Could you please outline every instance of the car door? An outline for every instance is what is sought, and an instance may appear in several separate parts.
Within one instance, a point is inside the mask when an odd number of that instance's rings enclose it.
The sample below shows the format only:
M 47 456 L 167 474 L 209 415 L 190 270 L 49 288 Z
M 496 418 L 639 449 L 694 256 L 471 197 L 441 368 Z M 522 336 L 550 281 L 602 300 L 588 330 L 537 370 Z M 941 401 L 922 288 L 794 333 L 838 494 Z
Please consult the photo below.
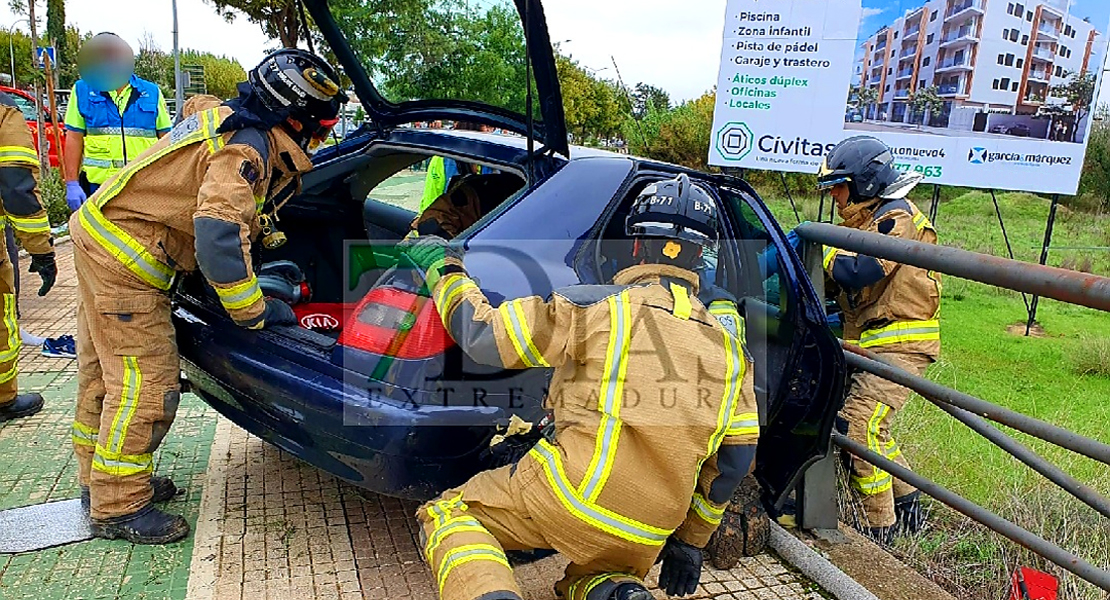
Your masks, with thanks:
M 734 292 L 740 296 L 742 313 L 747 321 L 748 347 L 755 358 L 757 394 L 761 395 L 766 414 L 761 414 L 762 430 L 755 474 L 772 502 L 779 505 L 796 485 L 807 467 L 826 455 L 834 420 L 843 402 L 846 365 L 840 345 L 826 323 L 823 301 L 816 294 L 800 259 L 787 242 L 779 226 L 755 191 L 746 183 L 738 179 L 720 178 L 717 183 L 722 203 L 723 223 L 730 231 L 732 250 L 739 255 L 742 275 Z

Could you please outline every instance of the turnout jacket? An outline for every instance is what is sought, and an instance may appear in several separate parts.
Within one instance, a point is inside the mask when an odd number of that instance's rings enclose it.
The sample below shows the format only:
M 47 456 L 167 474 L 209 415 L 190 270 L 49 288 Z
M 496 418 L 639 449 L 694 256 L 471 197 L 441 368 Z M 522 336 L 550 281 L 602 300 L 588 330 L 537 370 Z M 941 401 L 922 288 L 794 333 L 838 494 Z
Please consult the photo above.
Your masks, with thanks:
M 435 284 L 434 299 L 446 327 L 465 352 L 480 363 L 514 369 L 541 367 L 554 369 L 546 405 L 555 414 L 555 442 L 540 441 L 517 466 L 523 471 L 543 474 L 523 492 L 533 518 L 546 523 L 565 523 L 568 513 L 606 539 L 619 538 L 619 543 L 661 546 L 672 533 L 694 546 L 705 547 L 740 479 L 750 471 L 759 432 L 752 368 L 743 346 L 743 323 L 732 300 L 723 297 L 706 307 L 698 298 L 698 278 L 693 272 L 665 265 L 640 265 L 619 272 L 613 285 L 581 285 L 558 290 L 548 299 L 531 297 L 507 301 L 495 308 L 455 261 L 449 260 L 448 273 Z
M 917 353 L 937 358 L 940 351 L 940 334 L 939 315 L 941 291 L 941 278 L 939 273 L 908 265 L 858 254 L 826 246 L 823 263 L 827 274 L 839 288 L 837 298 L 844 315 L 844 339 L 868 349 L 881 352 Z M 865 231 L 936 245 L 938 236 L 931 222 L 911 201 L 903 199 L 884 200 L 880 201 L 870 217 L 858 228 Z
M 311 169 L 311 161 L 301 148 L 279 127 L 267 130 L 251 128 L 220 134 L 219 125 L 233 111 L 213 97 L 192 100 L 186 107 L 193 112 L 148 150 L 107 181 L 70 220 L 77 242 L 108 267 L 122 267 L 157 290 L 169 291 L 175 273 L 199 269 L 215 289 L 226 311 L 239 325 L 255 328 L 263 327 L 264 299 L 252 266 L 251 243 L 263 231 L 260 217 L 298 190 L 300 174 Z
M 6 94 L 0 92 L 0 197 L 2 204 L 0 211 L 0 227 L 9 224 L 14 228 L 15 235 L 30 254 L 46 254 L 54 251 L 48 218 L 41 202 L 38 184 L 40 169 L 39 159 L 31 134 L 24 117 L 14 101 Z M 0 249 L 3 243 L 0 239 Z

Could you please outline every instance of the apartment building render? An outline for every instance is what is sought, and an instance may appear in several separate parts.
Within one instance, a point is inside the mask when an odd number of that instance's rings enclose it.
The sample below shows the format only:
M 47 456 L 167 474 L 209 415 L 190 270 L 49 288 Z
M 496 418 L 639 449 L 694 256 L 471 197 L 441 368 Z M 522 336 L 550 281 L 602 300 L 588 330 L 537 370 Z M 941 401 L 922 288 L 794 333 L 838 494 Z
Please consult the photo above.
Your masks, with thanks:
M 943 114 L 930 116 L 930 125 L 972 130 L 976 113 L 1007 113 L 1013 115 L 1034 115 L 1046 104 L 1062 104 L 1064 100 L 1051 97 L 1050 87 L 1065 82 L 1065 74 L 1098 70 L 1101 65 L 1092 64 L 1099 34 L 1093 24 L 1069 15 L 1069 0 L 927 0 L 923 6 L 908 11 L 861 43 L 856 66 L 859 86 L 876 90 L 878 101 L 867 109 L 866 119 L 908 123 L 912 117 L 907 105 L 913 91 L 934 85 L 945 102 Z

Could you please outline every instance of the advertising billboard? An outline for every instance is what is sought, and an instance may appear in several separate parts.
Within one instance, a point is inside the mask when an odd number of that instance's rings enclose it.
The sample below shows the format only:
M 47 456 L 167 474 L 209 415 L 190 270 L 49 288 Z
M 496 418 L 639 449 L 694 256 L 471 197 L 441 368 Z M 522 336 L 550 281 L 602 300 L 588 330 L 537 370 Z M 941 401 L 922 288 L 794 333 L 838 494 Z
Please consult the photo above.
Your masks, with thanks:
M 838 142 L 853 135 L 874 135 L 892 147 L 898 169 L 922 173 L 926 183 L 1071 194 L 1077 189 L 1110 39 L 1110 2 L 1085 0 L 728 0 L 710 165 L 815 173 L 824 155 Z

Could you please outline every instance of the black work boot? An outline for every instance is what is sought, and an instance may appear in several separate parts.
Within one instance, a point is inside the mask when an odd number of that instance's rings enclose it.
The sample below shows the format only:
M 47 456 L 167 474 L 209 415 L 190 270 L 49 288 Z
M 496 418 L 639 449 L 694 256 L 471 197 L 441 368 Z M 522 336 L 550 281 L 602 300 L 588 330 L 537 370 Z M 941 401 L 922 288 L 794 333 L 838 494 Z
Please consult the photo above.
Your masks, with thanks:
M 92 520 L 92 532 L 95 537 L 107 539 L 124 539 L 134 544 L 147 545 L 159 545 L 172 543 L 183 539 L 188 536 L 190 529 L 187 521 L 182 516 L 165 513 L 149 504 L 135 513 L 116 518 Z
M 900 534 L 915 534 L 921 531 L 924 526 L 925 521 L 925 517 L 920 500 L 920 491 L 916 491 L 901 497 L 895 498 L 894 505 L 897 521 L 896 526 Z
M 32 416 L 37 413 L 43 408 L 44 400 L 41 394 L 35 393 L 17 395 L 11 402 L 0 406 L 0 423 L 10 420 Z
M 153 492 L 152 503 L 164 503 L 174 498 L 177 494 L 178 490 L 173 482 L 169 477 L 152 475 L 150 481 Z M 91 503 L 89 487 L 85 486 L 81 486 L 81 503 L 86 513 L 90 510 Z

